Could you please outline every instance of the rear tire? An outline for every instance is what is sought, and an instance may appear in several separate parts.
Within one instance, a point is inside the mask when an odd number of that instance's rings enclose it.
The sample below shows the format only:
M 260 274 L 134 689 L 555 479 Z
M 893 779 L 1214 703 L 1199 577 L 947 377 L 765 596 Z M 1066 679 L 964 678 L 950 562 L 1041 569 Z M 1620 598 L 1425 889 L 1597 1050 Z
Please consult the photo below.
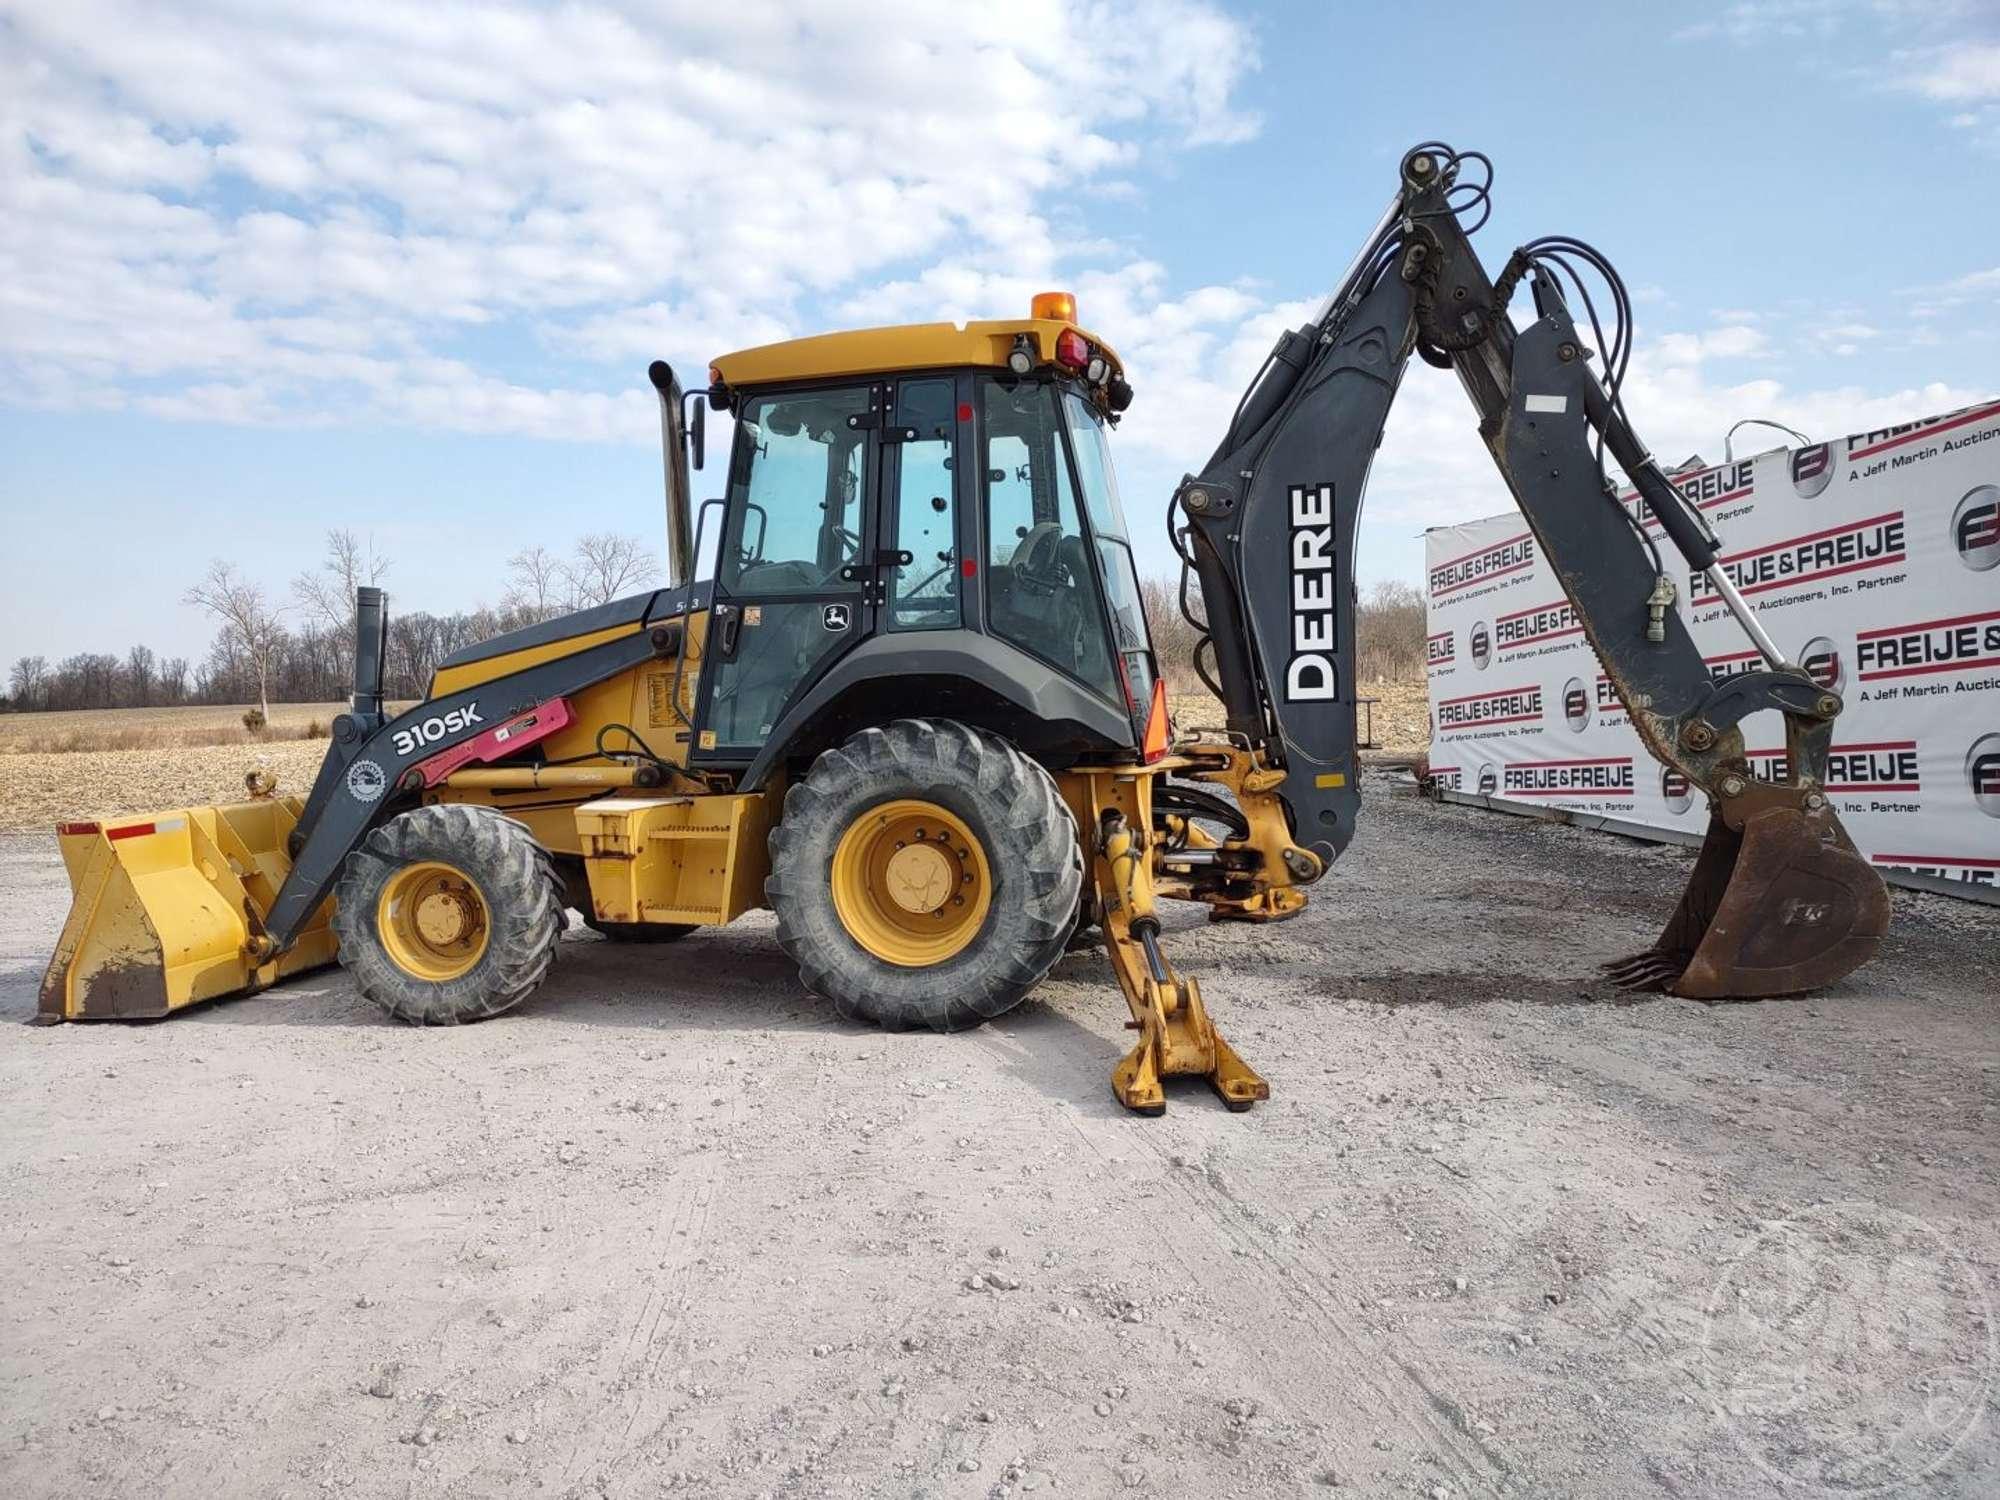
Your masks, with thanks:
M 1060 957 L 1075 923 L 1083 874 L 1077 828 L 1050 775 L 1006 741 L 950 720 L 900 720 L 861 732 L 818 758 L 806 779 L 788 791 L 781 820 L 770 836 L 771 868 L 765 886 L 783 949 L 795 960 L 805 987 L 831 1001 L 842 1016 L 895 1029 L 956 1030 L 976 1026 L 1017 1006 Z M 882 896 L 884 862 L 901 860 L 901 888 L 963 893 L 914 910 Z M 870 839 L 894 841 L 872 849 Z
M 486 807 L 436 803 L 406 811 L 372 831 L 346 861 L 338 886 L 333 924 L 340 959 L 361 992 L 398 1020 L 431 1025 L 459 1024 L 494 1016 L 526 1000 L 547 978 L 564 924 L 564 886 L 550 855 L 524 825 Z

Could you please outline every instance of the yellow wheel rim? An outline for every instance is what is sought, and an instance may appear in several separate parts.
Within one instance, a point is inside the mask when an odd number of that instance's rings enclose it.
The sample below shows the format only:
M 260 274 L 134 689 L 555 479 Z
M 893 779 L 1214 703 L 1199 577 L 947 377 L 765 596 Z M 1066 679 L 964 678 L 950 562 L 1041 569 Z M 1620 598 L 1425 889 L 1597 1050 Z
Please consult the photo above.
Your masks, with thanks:
M 901 798 L 867 809 L 844 831 L 831 862 L 831 887 L 836 912 L 849 936 L 873 957 L 902 967 L 921 968 L 941 963 L 967 948 L 981 929 L 992 903 L 992 878 L 983 846 L 963 820 L 933 802 Z
M 489 909 L 475 882 L 456 867 L 440 862 L 422 862 L 399 868 L 386 882 L 378 901 L 376 927 L 384 948 L 394 963 L 414 978 L 432 982 L 445 982 L 470 973 L 487 950 L 491 922 Z

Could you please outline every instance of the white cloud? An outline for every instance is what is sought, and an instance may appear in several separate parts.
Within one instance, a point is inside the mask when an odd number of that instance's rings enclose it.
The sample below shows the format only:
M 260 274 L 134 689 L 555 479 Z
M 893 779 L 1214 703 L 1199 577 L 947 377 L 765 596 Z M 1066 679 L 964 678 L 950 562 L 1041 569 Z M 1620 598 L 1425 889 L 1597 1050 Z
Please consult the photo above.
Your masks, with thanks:
M 1074 288 L 1086 322 L 1120 350 L 1139 390 L 1118 442 L 1133 526 L 1159 567 L 1158 513 L 1182 470 L 1200 465 L 1279 330 L 1303 322 L 1324 288 L 1175 284 L 1165 265 L 1101 237 L 1089 207 L 1133 195 L 1159 152 L 1246 139 L 1258 126 L 1236 97 L 1256 61 L 1254 37 L 1204 0 L 828 3 L 586 0 L 551 10 L 516 0 L 354 1 L 274 12 L 253 0 L 66 0 L 61 6 L 0 3 L 0 400 L 71 409 L 132 409 L 192 422 L 406 423 L 440 429 L 654 443 L 657 412 L 640 370 L 654 356 L 696 372 L 718 351 L 844 324 L 1006 315 L 1049 286 Z M 1717 452 L 1728 424 L 1766 414 L 1822 434 L 1902 418 L 1990 393 L 1784 384 L 1780 321 L 1727 310 L 1639 346 L 1627 393 L 1633 416 L 1659 453 Z M 1453 378 L 1413 367 L 1373 474 L 1370 520 L 1421 526 L 1492 513 L 1507 501 Z M 1724 34 L 1827 23 L 1839 6 L 1735 6 Z M 1999 270 L 1911 293 L 1925 307 L 1991 298 Z M 1861 347 L 1872 323 L 1841 316 L 1824 348 Z M 1644 286 L 1638 299 L 1669 313 L 1673 289 Z
M 1244 140 L 1257 126 L 1233 96 L 1257 58 L 1249 34 L 1203 0 L 1018 0 L 942 7 L 916 0 L 823 3 L 602 0 L 550 9 L 513 0 L 459 0 L 419 7 L 379 0 L 273 11 L 250 0 L 77 0 L 46 6 L 0 3 L 0 399 L 62 405 L 143 400 L 147 410 L 228 421 L 319 420 L 322 413 L 490 430 L 649 434 L 652 403 L 636 368 L 654 354 L 694 365 L 721 349 L 803 330 L 814 309 L 899 274 L 928 289 L 921 267 L 986 262 L 1040 275 L 1091 247 L 1069 224 L 1094 178 L 1128 170 L 1164 147 Z M 533 393 L 462 354 L 475 329 L 611 367 L 601 378 L 624 396 L 561 387 Z
M 1905 85 L 1934 100 L 1956 103 L 2000 99 L 2000 44 L 1959 43 L 1907 58 L 1908 66 L 1904 76 Z M 1951 123 L 1976 123 L 1975 117 L 1961 114 Z

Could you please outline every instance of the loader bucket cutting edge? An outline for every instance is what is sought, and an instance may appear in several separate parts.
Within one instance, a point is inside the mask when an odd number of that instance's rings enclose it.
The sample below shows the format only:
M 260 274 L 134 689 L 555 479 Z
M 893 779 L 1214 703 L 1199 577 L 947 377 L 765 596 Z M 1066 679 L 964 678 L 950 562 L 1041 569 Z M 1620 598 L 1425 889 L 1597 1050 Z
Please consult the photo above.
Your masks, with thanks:
M 262 935 L 263 918 L 290 868 L 286 842 L 302 807 L 296 798 L 266 798 L 239 803 L 61 824 L 57 832 L 74 899 L 41 986 L 38 1021 L 156 1018 L 199 1002 L 266 988 L 277 980 L 333 961 L 336 945 L 324 907 L 291 949 L 273 959 L 253 960 L 252 939 Z
M 1746 818 L 1739 833 L 1718 814 L 1713 818 L 1690 880 L 1676 911 L 1652 949 L 1605 966 L 1615 983 L 1627 988 L 1660 990 L 1695 999 L 1758 998 L 1798 993 L 1834 983 L 1873 957 L 1887 928 L 1891 902 L 1879 874 L 1862 859 L 1829 809 L 1811 813 L 1775 805 Z

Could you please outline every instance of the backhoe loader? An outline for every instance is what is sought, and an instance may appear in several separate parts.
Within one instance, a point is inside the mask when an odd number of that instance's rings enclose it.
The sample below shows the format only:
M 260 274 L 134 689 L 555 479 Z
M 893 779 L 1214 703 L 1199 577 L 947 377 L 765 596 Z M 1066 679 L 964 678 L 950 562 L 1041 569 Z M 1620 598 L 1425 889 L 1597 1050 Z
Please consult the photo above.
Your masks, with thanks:
M 1687 891 L 1655 946 L 1614 969 L 1619 982 L 1700 998 L 1775 996 L 1837 981 L 1874 953 L 1888 918 L 1886 889 L 1853 849 L 1823 791 L 1838 697 L 1781 654 L 1718 562 L 1718 541 L 1638 440 L 1623 409 L 1631 314 L 1615 270 L 1583 242 L 1558 236 L 1523 244 L 1491 279 L 1468 241 L 1490 205 L 1488 158 L 1429 142 L 1404 155 L 1387 211 L 1312 320 L 1280 337 L 1204 466 L 1181 483 L 1167 511 L 1171 540 L 1200 593 L 1198 669 L 1222 702 L 1223 726 L 1175 737 L 1144 614 L 1107 438 L 1134 395 L 1123 365 L 1062 292 L 1035 296 L 1028 319 L 885 328 L 804 338 L 719 357 L 697 391 L 654 364 L 666 455 L 669 585 L 499 636 L 444 659 L 422 704 L 390 717 L 383 702 L 384 598 L 359 590 L 355 692 L 309 795 L 62 824 L 58 833 L 76 898 L 40 994 L 44 1020 L 154 1016 L 269 985 L 336 957 L 389 1016 L 432 1025 L 471 1021 L 514 1007 L 547 979 L 569 907 L 611 941 L 668 943 L 766 906 L 806 986 L 850 1018 L 891 1028 L 975 1026 L 1021 1003 L 1084 923 L 1098 923 L 1138 1039 L 1110 1075 L 1120 1102 L 1158 1113 L 1171 1075 L 1203 1075 L 1231 1109 L 1268 1097 L 1267 1084 L 1217 1034 L 1198 984 L 1171 966 L 1156 912 L 1165 898 L 1203 903 L 1221 921 L 1291 918 L 1352 838 L 1358 810 L 1352 549 L 1367 470 L 1410 355 L 1457 373 L 1490 451 L 1649 751 L 1709 797 L 1712 823 Z M 1674 605 L 1681 580 L 1606 477 L 1610 456 L 1686 567 L 1726 601 L 1764 666 L 1713 682 Z M 1784 718 L 1783 780 L 1753 773 L 1740 724 L 1762 709 Z M 733 422 L 724 495 L 692 504 L 710 411 Z M 1611 289 L 1608 338 L 1583 270 Z M 1509 313 L 1526 281 L 1533 315 Z

